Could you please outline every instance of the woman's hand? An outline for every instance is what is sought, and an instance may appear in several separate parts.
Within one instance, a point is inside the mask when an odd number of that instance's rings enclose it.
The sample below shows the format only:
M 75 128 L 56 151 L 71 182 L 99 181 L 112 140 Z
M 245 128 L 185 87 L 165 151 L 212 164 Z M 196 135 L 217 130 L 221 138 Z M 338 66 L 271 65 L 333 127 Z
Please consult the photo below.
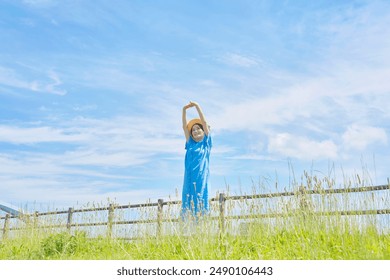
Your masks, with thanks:
M 199 106 L 198 103 L 190 101 L 190 102 L 182 108 L 185 110 L 186 110 L 192 107 L 198 107 Z
M 199 104 L 196 102 L 190 101 L 189 105 L 192 107 L 199 107 Z

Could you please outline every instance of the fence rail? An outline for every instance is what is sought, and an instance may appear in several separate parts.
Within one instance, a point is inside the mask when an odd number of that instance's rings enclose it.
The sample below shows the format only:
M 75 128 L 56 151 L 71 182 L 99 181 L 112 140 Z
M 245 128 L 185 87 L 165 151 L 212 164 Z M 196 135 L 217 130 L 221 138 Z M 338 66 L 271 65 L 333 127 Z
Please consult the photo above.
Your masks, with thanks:
M 24 223 L 31 223 L 37 228 L 65 228 L 70 232 L 72 228 L 83 227 L 90 227 L 103 226 L 107 227 L 107 236 L 111 238 L 114 226 L 121 225 L 144 224 L 156 224 L 157 228 L 156 233 L 159 236 L 162 232 L 162 224 L 165 222 L 179 222 L 182 218 L 174 217 L 164 218 L 163 213 L 164 206 L 180 205 L 182 201 L 166 201 L 159 199 L 154 203 L 133 204 L 123 205 L 110 204 L 106 207 L 95 207 L 83 209 L 75 209 L 71 207 L 67 210 L 43 212 L 35 212 L 31 214 L 15 216 L 8 214 L 0 218 L 3 222 L 2 237 L 6 238 L 10 231 L 22 230 L 26 226 L 11 226 L 11 220 L 20 220 Z M 388 185 L 383 185 L 362 187 L 334 189 L 330 188 L 317 190 L 313 189 L 308 189 L 302 186 L 297 191 L 283 192 L 263 194 L 228 196 L 221 192 L 218 197 L 210 199 L 210 202 L 217 203 L 217 215 L 210 216 L 211 219 L 218 221 L 219 231 L 225 232 L 225 224 L 227 220 L 236 220 L 283 217 L 295 215 L 299 211 L 308 206 L 302 202 L 302 198 L 317 194 L 322 195 L 358 193 L 384 191 L 390 191 L 390 184 Z M 257 199 L 269 199 L 281 197 L 291 197 L 296 196 L 300 202 L 298 208 L 287 213 L 262 213 L 242 215 L 226 215 L 226 201 L 237 201 Z M 128 220 L 115 220 L 115 211 L 123 209 L 141 209 L 139 208 L 151 207 L 156 208 L 156 218 Z M 390 214 L 389 203 L 385 204 L 386 208 L 382 209 L 354 210 L 318 211 L 311 211 L 311 214 L 320 216 L 331 215 L 349 216 L 358 215 L 385 215 Z M 107 221 L 82 223 L 78 223 L 73 221 L 74 214 L 79 213 L 98 212 L 107 211 Z M 38 216 L 66 215 L 66 223 L 42 225 L 38 223 Z

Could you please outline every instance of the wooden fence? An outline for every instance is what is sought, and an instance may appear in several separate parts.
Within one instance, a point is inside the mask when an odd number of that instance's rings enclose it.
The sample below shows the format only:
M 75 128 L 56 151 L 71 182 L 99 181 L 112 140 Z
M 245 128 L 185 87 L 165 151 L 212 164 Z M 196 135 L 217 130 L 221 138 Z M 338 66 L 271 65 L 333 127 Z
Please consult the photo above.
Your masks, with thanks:
M 252 219 L 275 218 L 281 216 L 285 217 L 291 215 L 295 215 L 297 211 L 306 211 L 310 210 L 310 213 L 316 215 L 338 215 L 342 216 L 361 215 L 386 215 L 390 214 L 390 185 L 384 185 L 363 187 L 334 189 L 322 189 L 318 190 L 308 189 L 302 186 L 296 191 L 262 194 L 248 195 L 230 196 L 220 193 L 219 196 L 210 200 L 210 204 L 214 205 L 215 212 L 209 218 L 216 221 L 220 232 L 225 232 L 225 225 L 228 220 L 243 220 Z M 163 210 L 167 207 L 175 205 L 180 208 L 181 201 L 165 201 L 161 198 L 155 203 L 150 203 L 126 205 L 122 205 L 110 204 L 106 207 L 95 207 L 83 209 L 75 209 L 71 207 L 67 210 L 62 211 L 40 212 L 35 212 L 31 214 L 20 216 L 13 216 L 9 214 L 0 217 L 1 222 L 3 219 L 2 238 L 6 238 L 11 231 L 22 230 L 28 224 L 35 228 L 66 228 L 69 232 L 73 229 L 83 227 L 91 227 L 104 226 L 108 237 L 112 237 L 114 227 L 121 225 L 128 225 L 151 224 L 156 225 L 156 235 L 162 234 L 163 223 L 168 222 L 174 223 L 182 220 L 180 214 L 173 217 L 164 217 Z M 385 192 L 382 197 L 383 203 L 383 208 L 379 209 L 363 209 L 347 210 L 317 211 L 309 206 L 310 196 L 317 195 L 347 194 L 358 193 L 377 192 L 380 191 Z M 257 199 L 272 199 L 280 197 L 295 197 L 297 202 L 297 207 L 286 213 L 270 212 L 264 212 L 245 214 L 239 214 L 229 215 L 226 210 L 226 203 L 229 201 L 247 201 Z M 145 219 L 115 220 L 117 210 L 124 209 L 139 209 L 149 207 L 155 209 L 155 217 Z M 105 212 L 106 221 L 94 221 L 85 223 L 74 221 L 74 215 L 78 213 L 87 213 L 90 212 Z M 45 216 L 52 216 L 55 215 L 66 215 L 66 223 L 57 223 L 43 224 L 39 223 L 39 218 Z M 19 226 L 12 226 L 11 221 L 19 220 Z

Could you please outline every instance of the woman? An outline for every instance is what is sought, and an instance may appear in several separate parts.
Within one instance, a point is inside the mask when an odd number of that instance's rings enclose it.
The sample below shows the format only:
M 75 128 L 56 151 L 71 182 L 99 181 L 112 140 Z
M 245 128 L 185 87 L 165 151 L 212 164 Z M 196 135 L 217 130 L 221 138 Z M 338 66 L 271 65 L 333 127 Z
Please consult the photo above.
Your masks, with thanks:
M 209 164 L 209 160 L 212 143 L 209 127 L 200 106 L 195 102 L 191 102 L 183 107 L 182 119 L 184 132 L 186 140 L 185 149 L 186 149 L 185 162 L 185 168 L 182 198 L 182 214 L 185 215 L 191 213 L 195 215 L 204 214 L 209 210 L 208 193 Z M 200 117 L 192 120 L 187 123 L 186 113 L 187 109 L 191 108 L 195 107 Z

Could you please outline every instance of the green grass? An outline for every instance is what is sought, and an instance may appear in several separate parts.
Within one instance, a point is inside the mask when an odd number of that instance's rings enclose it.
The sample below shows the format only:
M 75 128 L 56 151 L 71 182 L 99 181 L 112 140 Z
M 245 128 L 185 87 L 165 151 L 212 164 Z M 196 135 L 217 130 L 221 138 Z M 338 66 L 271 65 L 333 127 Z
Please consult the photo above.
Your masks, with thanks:
M 125 240 L 117 237 L 121 235 L 114 231 L 113 238 L 109 238 L 105 235 L 91 238 L 88 233 L 72 228 L 72 233 L 51 229 L 50 227 L 36 228 L 30 223 L 22 230 L 13 231 L 12 236 L 0 238 L 0 259 L 33 260 L 53 260 L 57 259 L 90 260 L 98 259 L 105 260 L 121 259 L 142 260 L 255 260 L 263 259 L 270 260 L 390 260 L 390 246 L 389 215 L 368 215 L 347 217 L 340 215 L 315 215 L 316 212 L 357 209 L 375 209 L 388 205 L 389 195 L 388 191 L 379 195 L 371 193 L 361 194 L 339 194 L 335 195 L 321 194 L 314 196 L 298 195 L 288 198 L 226 201 L 226 217 L 235 215 L 238 208 L 241 214 L 248 215 L 263 213 L 282 214 L 275 217 L 247 219 L 226 219 L 224 232 L 220 232 L 218 221 L 207 216 L 196 221 L 180 222 L 166 222 L 163 227 L 163 234 L 157 238 L 154 231 L 149 227 L 136 226 L 136 232 L 143 238 L 132 240 Z M 334 183 L 326 178 L 321 180 L 307 175 L 306 189 L 315 189 L 334 188 Z M 164 218 L 170 218 L 175 210 L 165 208 Z M 151 217 L 156 214 L 145 210 L 144 217 Z M 219 206 L 215 205 L 214 214 L 218 212 Z M 116 215 L 115 220 L 121 220 L 120 214 Z M 39 221 L 41 225 L 45 225 L 45 221 Z M 54 222 L 49 220 L 46 225 Z
M 145 260 L 187 260 L 230 259 L 234 260 L 249 259 L 305 260 L 344 259 L 362 260 L 373 259 L 390 259 L 390 234 L 380 234 L 375 227 L 357 228 L 352 227 L 348 224 L 337 224 L 332 226 L 326 223 L 320 224 L 317 219 L 298 223 L 293 226 L 284 226 L 259 223 L 249 224 L 245 234 L 212 234 L 203 227 L 209 225 L 209 221 L 201 221 L 192 226 L 193 233 L 189 235 L 180 234 L 166 235 L 159 238 L 149 236 L 141 240 L 127 241 L 119 239 L 110 239 L 105 237 L 89 238 L 83 231 L 72 234 L 65 232 L 47 234 L 47 236 L 30 234 L 16 238 L 2 240 L 0 244 L 0 259 L 20 259 L 24 260 L 35 259 L 122 259 Z

